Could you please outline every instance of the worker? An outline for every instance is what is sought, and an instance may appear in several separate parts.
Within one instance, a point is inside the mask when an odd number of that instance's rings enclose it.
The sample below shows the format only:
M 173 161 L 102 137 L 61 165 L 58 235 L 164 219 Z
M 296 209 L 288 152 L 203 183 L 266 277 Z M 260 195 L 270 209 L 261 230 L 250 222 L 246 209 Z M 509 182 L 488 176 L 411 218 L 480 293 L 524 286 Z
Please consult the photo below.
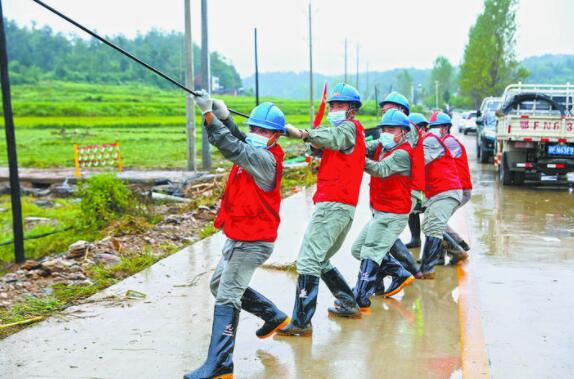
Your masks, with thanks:
M 204 117 L 204 125 L 210 143 L 220 151 L 224 157 L 233 163 L 214 225 L 222 230 L 226 237 L 221 258 L 212 276 L 210 285 L 215 301 L 211 339 L 206 360 L 202 366 L 184 376 L 185 379 L 213 378 L 233 378 L 233 353 L 240 310 L 243 309 L 263 319 L 265 324 L 256 332 L 258 337 L 265 338 L 274 334 L 276 330 L 287 325 L 290 319 L 268 299 L 248 286 L 256 268 L 265 262 L 272 253 L 280 220 L 281 184 L 284 152 L 278 143 L 279 136 L 285 132 L 285 116 L 274 103 L 265 102 L 254 108 L 246 122 L 250 129 L 247 135 L 240 131 L 230 116 L 228 109 L 222 101 L 214 100 L 203 90 L 194 98 Z
M 390 109 L 385 112 L 379 125 L 382 132 L 379 140 L 368 143 L 365 171 L 371 175 L 370 190 L 370 204 L 373 217 L 366 223 L 353 245 L 351 254 L 361 262 L 357 282 L 354 291 L 357 302 L 362 311 L 367 311 L 371 304 L 369 297 L 375 293 L 376 286 L 388 274 L 392 279 L 391 286 L 384 292 L 385 296 L 392 296 L 400 291 L 415 279 L 389 252 L 406 226 L 412 206 L 411 192 L 412 188 L 412 177 L 411 146 L 407 137 L 411 128 L 408 117 L 398 109 Z
M 434 112 L 429 121 L 429 131 L 425 136 L 423 141 L 425 164 L 425 210 L 422 228 L 425 238 L 421 264 L 421 271 L 424 279 L 435 279 L 435 268 L 441 257 L 443 234 L 446 229 L 449 219 L 462 201 L 462 187 L 457 170 L 457 165 L 450 152 L 443 140 L 452 124 L 450 117 L 443 112 Z
M 296 264 L 298 275 L 294 306 L 290 324 L 277 332 L 281 336 L 307 336 L 312 334 L 313 329 L 311 321 L 315 313 L 320 277 L 341 305 L 327 309 L 331 315 L 345 317 L 360 318 L 361 314 L 352 291 L 339 271 L 329 261 L 340 248 L 352 224 L 358 199 L 364 168 L 366 146 L 363 126 L 355 117 L 362 104 L 358 90 L 347 84 L 341 83 L 334 86 L 327 99 L 329 110 L 327 118 L 333 127 L 300 130 L 288 124 L 287 133 L 290 138 L 299 138 L 323 150 L 317 178 L 317 188 L 313 198 L 315 209 L 305 233 Z

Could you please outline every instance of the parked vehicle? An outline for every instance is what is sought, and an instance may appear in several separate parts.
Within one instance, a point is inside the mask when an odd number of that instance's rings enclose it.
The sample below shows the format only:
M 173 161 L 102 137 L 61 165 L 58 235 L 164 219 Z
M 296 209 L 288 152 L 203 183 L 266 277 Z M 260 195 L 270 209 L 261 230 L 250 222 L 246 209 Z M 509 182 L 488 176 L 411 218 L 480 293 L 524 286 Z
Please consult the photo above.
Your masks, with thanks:
M 495 113 L 502 103 L 502 99 L 499 97 L 488 97 L 483 100 L 480 108 L 477 112 L 476 127 L 476 145 L 477 159 L 479 159 L 480 163 L 489 163 L 490 158 L 494 156 L 496 141 L 496 115 Z
M 574 124 L 573 109 L 574 86 L 569 84 L 563 85 L 536 85 L 514 84 L 507 87 L 502 97 L 503 101 L 501 108 L 497 111 L 496 146 L 497 155 L 494 162 L 498 165 L 499 178 L 504 185 L 521 185 L 526 180 L 544 181 L 542 180 L 567 181 L 567 174 L 574 171 Z
M 476 125 L 477 111 L 470 111 L 462 113 L 461 118 L 458 125 L 458 130 L 465 135 L 466 135 L 471 131 L 476 131 Z

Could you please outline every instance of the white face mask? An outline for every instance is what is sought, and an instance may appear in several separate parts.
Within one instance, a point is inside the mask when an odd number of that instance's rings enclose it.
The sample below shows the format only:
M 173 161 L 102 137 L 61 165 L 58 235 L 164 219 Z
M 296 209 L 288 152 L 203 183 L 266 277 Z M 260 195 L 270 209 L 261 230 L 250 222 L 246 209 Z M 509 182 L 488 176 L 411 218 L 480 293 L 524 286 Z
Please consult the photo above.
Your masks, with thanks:
M 256 148 L 261 148 L 266 149 L 268 148 L 267 144 L 268 144 L 269 139 L 265 137 L 258 134 L 252 133 L 248 133 L 245 142 L 250 145 Z
M 339 111 L 330 111 L 327 116 L 328 121 L 330 122 L 332 126 L 337 126 L 339 125 L 346 120 L 347 111 L 343 110 Z
M 391 133 L 386 132 L 382 132 L 379 138 L 379 140 L 381 144 L 385 150 L 390 150 L 396 146 L 397 144 L 394 139 L 395 139 L 395 135 Z
M 441 128 L 432 128 L 430 130 L 429 128 L 429 133 L 430 133 L 438 137 L 438 138 L 442 138 Z

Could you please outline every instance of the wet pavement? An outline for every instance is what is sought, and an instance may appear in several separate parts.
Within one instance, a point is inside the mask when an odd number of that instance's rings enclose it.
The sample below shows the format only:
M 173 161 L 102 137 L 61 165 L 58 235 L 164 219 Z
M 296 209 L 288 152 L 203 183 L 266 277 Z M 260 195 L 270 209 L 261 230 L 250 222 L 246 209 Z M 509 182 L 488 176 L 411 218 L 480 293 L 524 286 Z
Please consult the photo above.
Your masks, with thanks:
M 241 313 L 235 356 L 236 378 L 472 378 L 476 377 L 519 378 L 568 377 L 574 370 L 574 326 L 569 319 L 574 307 L 574 298 L 566 292 L 574 286 L 574 196 L 568 189 L 500 187 L 492 165 L 477 165 L 473 158 L 474 136 L 462 137 L 469 149 L 476 190 L 470 204 L 456 214 L 453 222 L 472 242 L 472 260 L 461 268 L 441 267 L 435 281 L 417 281 L 395 299 L 374 299 L 372 313 L 361 320 L 344 320 L 329 318 L 325 309 L 334 301 L 325 286 L 321 285 L 312 338 L 276 337 L 260 341 L 254 334 L 261 321 L 246 313 Z M 209 342 L 213 302 L 208 286 L 209 278 L 219 258 L 223 237 L 218 234 L 170 257 L 98 295 L 93 303 L 69 309 L 62 317 L 49 319 L 0 342 L 0 378 L 40 377 L 45 378 L 176 378 L 203 362 Z M 310 189 L 285 200 L 282 206 L 283 219 L 275 252 L 269 263 L 282 264 L 294 261 L 306 225 L 313 208 Z M 265 294 L 287 313 L 292 311 L 296 275 L 283 271 L 259 269 L 251 285 Z M 365 182 L 352 231 L 334 262 L 352 285 L 359 265 L 350 255 L 350 245 L 369 216 L 367 205 L 368 192 Z M 110 294 L 124 295 L 128 289 L 143 292 L 148 296 L 141 300 L 111 301 L 103 298 Z

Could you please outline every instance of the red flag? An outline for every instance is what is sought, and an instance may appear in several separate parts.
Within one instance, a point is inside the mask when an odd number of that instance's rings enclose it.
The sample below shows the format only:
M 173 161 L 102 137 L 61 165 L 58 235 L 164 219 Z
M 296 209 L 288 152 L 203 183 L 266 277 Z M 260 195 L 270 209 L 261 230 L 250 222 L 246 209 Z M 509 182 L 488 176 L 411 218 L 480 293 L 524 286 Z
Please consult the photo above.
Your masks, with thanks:
M 320 125 L 324 115 L 326 106 L 327 90 L 327 83 L 325 82 L 324 84 L 321 102 L 319 108 L 318 112 L 316 114 L 313 123 L 314 128 L 316 128 Z

